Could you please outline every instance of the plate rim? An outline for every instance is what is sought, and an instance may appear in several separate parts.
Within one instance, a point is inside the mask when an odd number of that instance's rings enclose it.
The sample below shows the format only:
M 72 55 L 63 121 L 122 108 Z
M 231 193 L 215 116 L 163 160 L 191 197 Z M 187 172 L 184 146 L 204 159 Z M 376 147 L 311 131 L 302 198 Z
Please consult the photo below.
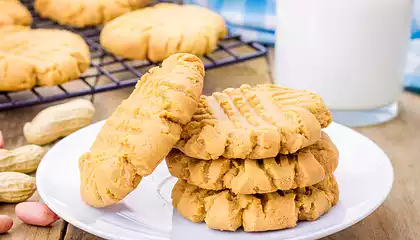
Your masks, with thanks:
M 87 225 L 75 218 L 71 217 L 67 214 L 63 214 L 61 210 L 57 209 L 54 205 L 49 199 L 46 194 L 42 186 L 40 178 L 36 177 L 36 181 L 37 191 L 39 195 L 41 200 L 55 213 L 63 220 L 70 224 L 95 236 L 107 239 L 111 239 L 126 240 L 125 238 L 122 238 L 113 234 L 106 233 L 102 231 L 96 229 L 88 225 Z M 88 128 L 91 128 L 97 125 L 103 125 L 106 120 L 102 120 L 97 122 L 80 129 L 61 139 L 45 154 L 38 167 L 36 173 L 37 177 L 42 168 L 43 169 L 46 164 L 43 160 L 53 148 L 62 143 L 63 140 L 72 136 Z
M 370 209 L 363 214 L 358 215 L 357 217 L 339 225 L 333 225 L 317 231 L 310 235 L 298 236 L 288 239 L 292 240 L 317 239 L 325 237 L 343 230 L 359 222 L 371 214 L 382 205 L 389 195 L 391 193 L 395 179 L 395 174 L 391 160 L 387 154 L 373 141 L 366 136 L 346 126 L 340 124 L 333 121 L 329 127 L 335 125 L 335 127 L 343 128 L 365 139 L 373 144 L 379 152 L 380 151 L 386 158 L 388 160 L 383 163 L 387 165 L 386 169 L 390 171 L 390 178 L 387 185 L 383 187 L 386 189 L 376 204 L 372 205 Z M 54 212 L 62 219 L 68 223 L 82 230 L 99 237 L 108 239 L 127 240 L 127 238 L 122 237 L 96 229 L 64 213 L 55 206 L 49 199 L 48 194 L 46 194 L 42 184 L 40 178 L 36 177 L 37 190 L 41 200 Z M 63 140 L 72 136 L 88 128 L 91 128 L 98 125 L 103 125 L 106 120 L 102 120 L 89 125 L 61 139 L 49 150 L 40 163 L 36 172 L 36 176 L 42 174 L 44 167 L 47 163 L 43 160 L 53 148 L 62 143 Z M 155 239 L 161 239 L 160 237 Z

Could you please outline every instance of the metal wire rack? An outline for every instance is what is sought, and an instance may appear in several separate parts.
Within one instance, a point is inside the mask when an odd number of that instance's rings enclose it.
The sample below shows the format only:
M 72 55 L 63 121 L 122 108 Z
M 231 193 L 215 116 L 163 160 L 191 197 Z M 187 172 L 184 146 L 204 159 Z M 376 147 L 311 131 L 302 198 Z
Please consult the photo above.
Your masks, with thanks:
M 99 44 L 100 27 L 76 28 L 60 25 L 50 20 L 41 18 L 34 10 L 33 5 L 33 0 L 23 0 L 23 4 L 31 11 L 33 18 L 33 28 L 56 28 L 65 29 L 76 33 L 82 36 L 89 46 L 91 53 L 91 67 L 80 78 L 63 84 L 50 87 L 43 87 L 39 86 L 29 90 L 16 92 L 0 92 L 0 111 L 30 106 L 44 103 L 48 103 L 65 99 L 98 93 L 127 87 L 134 86 L 139 78 L 150 68 L 160 64 L 145 60 L 130 60 L 117 57 L 105 51 Z M 255 42 L 246 42 L 242 40 L 240 36 L 234 35 L 226 38 L 219 42 L 217 49 L 212 53 L 201 57 L 206 69 L 207 70 L 245 61 L 266 55 L 267 53 L 267 48 L 260 44 Z

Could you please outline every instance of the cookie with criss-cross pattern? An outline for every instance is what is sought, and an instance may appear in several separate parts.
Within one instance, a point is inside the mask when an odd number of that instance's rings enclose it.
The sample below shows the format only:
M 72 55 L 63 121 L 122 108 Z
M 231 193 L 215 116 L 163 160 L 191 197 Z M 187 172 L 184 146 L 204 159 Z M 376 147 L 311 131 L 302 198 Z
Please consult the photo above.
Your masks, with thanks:
M 193 5 L 182 5 L 166 3 L 161 3 L 151 7 L 149 7 L 126 14 L 106 24 L 101 33 L 100 40 L 101 45 L 108 51 L 118 56 L 131 59 L 149 59 L 153 61 L 160 61 L 175 53 L 189 53 L 197 55 L 201 55 L 212 52 L 216 49 L 218 40 L 224 37 L 227 33 L 227 29 L 224 21 L 222 17 L 208 9 Z
M 36 85 L 45 86 L 50 86 L 64 83 L 79 78 L 82 73 L 88 69 L 90 62 L 90 54 L 88 46 L 84 40 L 78 35 L 66 30 L 50 29 L 31 29 L 27 27 L 12 25 L 0 27 L 0 91 L 18 91 L 32 88 Z
M 79 164 L 81 183 L 80 189 L 82 198 L 87 204 L 96 207 L 104 207 L 118 202 L 137 187 L 142 177 L 150 174 L 171 150 L 180 137 L 182 126 L 189 122 L 196 109 L 203 86 L 204 68 L 203 64 L 199 58 L 190 54 L 175 54 L 164 60 L 161 67 L 153 68 L 138 81 L 135 89 L 128 98 L 121 103 L 107 120 L 97 136 L 89 152 L 80 157 Z
M 204 189 L 215 190 L 220 190 L 229 189 L 236 194 L 258 194 L 274 192 L 278 190 L 287 190 L 310 186 L 320 182 L 329 174 L 334 172 L 337 167 L 339 154 L 337 149 L 326 133 L 322 133 L 321 139 L 314 144 L 289 155 L 279 155 L 275 158 L 257 159 L 228 159 L 222 158 L 215 160 L 201 160 L 192 158 L 187 156 L 178 150 L 173 149 L 166 158 L 167 165 L 170 172 L 175 177 L 186 180 L 190 184 L 192 184 Z
M 199 159 L 217 159 L 221 157 L 232 159 L 259 159 L 276 157 L 279 153 L 284 154 L 294 153 L 300 149 L 310 146 L 321 138 L 321 128 L 327 127 L 332 121 L 331 115 L 320 96 L 308 91 L 291 89 L 269 84 L 253 86 L 243 85 L 239 88 L 230 88 L 223 91 L 214 93 L 210 96 L 202 96 L 198 108 L 191 121 L 183 129 L 181 140 L 177 143 L 176 147 L 188 156 Z
M 214 229 L 230 231 L 236 231 L 241 225 L 246 232 L 254 232 L 276 230 L 295 227 L 298 220 L 305 220 L 312 221 L 317 219 L 330 210 L 333 206 L 337 204 L 339 196 L 339 191 L 337 183 L 333 175 L 328 175 L 325 180 L 315 185 L 303 188 L 285 191 L 279 191 L 271 193 L 254 195 L 247 195 L 235 194 L 228 190 L 221 191 L 205 190 L 189 184 L 183 180 L 179 180 L 175 185 L 172 192 L 172 204 L 179 214 L 187 219 L 198 223 L 205 222 L 208 227 Z
M 20 25 L 27 26 L 31 25 L 32 21 L 32 17 L 28 9 L 18 0 L 0 0 L 0 26 L 11 25 Z
M 150 0 L 35 0 L 35 9 L 42 17 L 54 20 L 63 25 L 68 25 L 76 27 L 82 27 L 98 25 L 105 23 L 115 18 L 145 6 L 150 3 Z

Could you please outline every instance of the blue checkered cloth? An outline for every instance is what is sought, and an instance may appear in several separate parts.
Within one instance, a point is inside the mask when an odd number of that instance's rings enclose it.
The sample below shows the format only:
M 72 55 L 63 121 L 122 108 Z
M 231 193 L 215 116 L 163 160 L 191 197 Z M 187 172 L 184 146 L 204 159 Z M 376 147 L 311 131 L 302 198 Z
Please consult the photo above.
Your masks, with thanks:
M 276 0 L 184 0 L 184 4 L 196 4 L 210 9 L 222 15 L 226 21 L 230 33 L 241 35 L 244 40 L 255 41 L 271 45 L 274 45 L 275 41 L 276 15 Z M 406 89 L 412 91 L 420 93 L 420 0 L 414 0 L 413 12 L 412 31 L 411 38 L 414 39 L 411 43 L 410 49 L 408 54 L 408 58 L 405 75 L 405 85 Z
M 405 72 L 405 85 L 406 89 L 415 92 L 420 93 L 420 39 L 413 39 L 410 43 L 408 55 L 406 63 Z
M 420 0 L 414 0 L 413 5 L 413 17 L 411 25 L 411 40 L 409 48 L 408 53 L 405 71 L 405 88 L 410 91 L 420 93 Z
M 261 42 L 267 44 L 275 44 L 275 38 L 276 8 L 276 0 L 184 0 L 184 4 L 196 4 L 210 9 L 222 15 L 226 22 L 230 33 L 235 34 L 240 34 L 244 40 Z

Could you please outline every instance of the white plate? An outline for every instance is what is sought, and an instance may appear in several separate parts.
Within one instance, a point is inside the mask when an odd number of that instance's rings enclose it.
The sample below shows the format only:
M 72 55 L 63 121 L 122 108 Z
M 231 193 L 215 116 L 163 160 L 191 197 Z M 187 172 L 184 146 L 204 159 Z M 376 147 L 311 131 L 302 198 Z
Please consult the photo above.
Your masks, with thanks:
M 335 123 L 331 124 L 326 130 L 340 151 L 340 157 L 339 166 L 335 173 L 340 189 L 340 201 L 332 210 L 315 222 L 301 222 L 294 228 L 285 230 L 260 233 L 246 233 L 242 231 L 232 233 L 207 229 L 206 224 L 196 224 L 182 218 L 172 209 L 170 195 L 171 189 L 176 180 L 170 176 L 163 162 L 152 175 L 144 178 L 138 188 L 119 204 L 103 209 L 95 209 L 83 203 L 80 197 L 79 185 L 78 157 L 89 148 L 104 122 L 99 122 L 83 129 L 67 137 L 54 146 L 46 155 L 39 166 L 37 174 L 37 182 L 38 190 L 43 200 L 51 209 L 68 222 L 88 232 L 107 239 L 125 239 L 184 240 L 200 238 L 204 240 L 223 239 L 241 240 L 256 239 L 313 239 L 320 238 L 344 229 L 361 220 L 375 210 L 384 200 L 391 190 L 393 181 L 393 170 L 390 161 L 383 151 L 367 138 L 348 128 Z

